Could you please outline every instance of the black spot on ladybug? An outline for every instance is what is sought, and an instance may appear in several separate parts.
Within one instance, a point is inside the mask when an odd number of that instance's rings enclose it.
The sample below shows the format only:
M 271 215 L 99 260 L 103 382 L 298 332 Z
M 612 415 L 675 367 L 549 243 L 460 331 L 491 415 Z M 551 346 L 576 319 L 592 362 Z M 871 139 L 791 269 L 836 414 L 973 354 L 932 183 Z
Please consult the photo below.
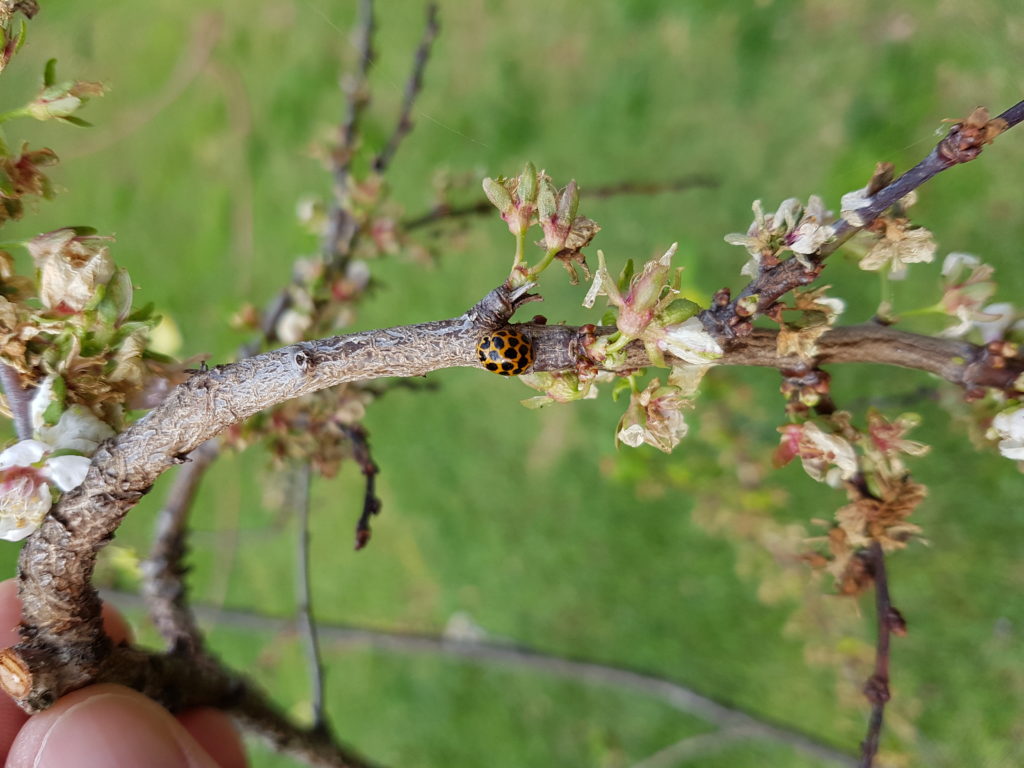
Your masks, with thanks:
M 505 340 L 500 337 L 495 337 L 492 341 L 493 347 L 498 350 L 502 350 L 505 345 Z

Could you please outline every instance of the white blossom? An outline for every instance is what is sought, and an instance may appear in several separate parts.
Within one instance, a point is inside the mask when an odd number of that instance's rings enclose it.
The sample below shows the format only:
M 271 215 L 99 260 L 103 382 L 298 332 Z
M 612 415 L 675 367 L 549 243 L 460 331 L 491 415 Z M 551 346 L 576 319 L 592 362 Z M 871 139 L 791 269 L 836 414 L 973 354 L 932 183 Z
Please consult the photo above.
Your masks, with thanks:
M 0 453 L 0 538 L 10 541 L 18 541 L 29 535 L 39 526 L 52 505 L 53 499 L 51 485 L 60 491 L 69 491 L 84 482 L 90 463 L 89 457 L 66 455 L 45 457 L 53 450 L 51 446 L 38 440 L 28 439 L 19 442 Z
M 1017 317 L 1017 313 L 1013 304 L 1006 302 L 1000 302 L 987 305 L 982 308 L 982 315 L 989 318 L 985 320 L 975 319 L 974 326 L 979 329 L 984 343 L 1002 340 L 1007 330 Z
M 45 378 L 36 390 L 30 405 L 30 415 L 34 437 L 41 441 L 51 450 L 71 451 L 89 456 L 94 453 L 100 442 L 114 435 L 114 430 L 82 405 L 73 405 L 63 411 L 56 425 L 47 425 L 44 421 L 45 412 L 55 400 L 54 387 L 56 377 L 51 375 Z
M 856 453 L 852 445 L 845 439 L 837 435 L 824 432 L 813 422 L 803 424 L 800 455 L 805 471 L 815 480 L 827 482 L 831 485 L 838 483 L 836 479 L 847 480 L 853 477 L 858 469 Z M 837 469 L 838 473 L 828 470 L 830 465 Z
M 799 224 L 789 237 L 789 247 L 797 256 L 814 254 L 827 242 L 831 239 L 835 231 L 834 227 L 828 223 L 829 214 L 824 205 L 822 198 L 816 195 L 811 195 Z
M 695 316 L 688 319 L 682 323 L 665 327 L 665 336 L 658 340 L 657 345 L 663 351 L 672 354 L 688 363 L 696 365 L 707 365 L 723 355 L 722 348 L 705 328 L 699 318 Z
M 1001 412 L 993 419 L 990 437 L 999 440 L 998 447 L 1002 455 L 1007 458 L 1018 461 L 1024 461 L 1024 407 L 1019 407 L 1015 410 Z
M 645 443 L 645 429 L 640 423 L 634 423 L 620 430 L 617 436 L 619 441 L 631 447 L 637 448 Z
M 957 275 L 962 268 L 965 267 L 972 270 L 981 265 L 981 261 L 978 257 L 968 253 L 962 252 L 951 252 L 944 258 L 940 274 L 944 277 L 949 277 Z

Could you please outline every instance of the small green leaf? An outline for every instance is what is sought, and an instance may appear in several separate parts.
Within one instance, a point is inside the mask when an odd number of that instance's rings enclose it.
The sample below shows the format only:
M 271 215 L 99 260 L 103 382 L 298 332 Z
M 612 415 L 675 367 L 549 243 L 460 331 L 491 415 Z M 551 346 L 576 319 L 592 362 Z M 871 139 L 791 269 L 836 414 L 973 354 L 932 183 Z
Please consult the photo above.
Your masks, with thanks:
M 17 53 L 25 43 L 27 31 L 27 22 L 22 18 L 21 21 L 14 52 Z
M 631 391 L 632 385 L 629 377 L 621 377 L 616 380 L 613 386 L 611 395 L 613 401 L 617 401 L 623 392 L 624 391 Z
M 44 69 L 43 80 L 44 87 L 52 87 L 56 81 L 56 72 L 57 58 L 52 58 L 47 61 Z
M 630 282 L 634 274 L 634 264 L 632 259 L 628 259 L 619 278 L 618 285 L 620 292 L 625 292 L 629 287 Z
M 15 188 L 14 183 L 9 174 L 2 168 L 0 168 L 0 194 L 6 197 L 13 197 L 15 194 Z
M 153 302 L 149 302 L 141 308 L 137 309 L 128 316 L 126 320 L 128 322 L 145 322 L 150 321 L 153 317 L 155 306 Z
M 76 126 L 85 128 L 94 127 L 94 124 L 76 116 L 72 115 L 70 115 L 60 118 L 62 121 Z

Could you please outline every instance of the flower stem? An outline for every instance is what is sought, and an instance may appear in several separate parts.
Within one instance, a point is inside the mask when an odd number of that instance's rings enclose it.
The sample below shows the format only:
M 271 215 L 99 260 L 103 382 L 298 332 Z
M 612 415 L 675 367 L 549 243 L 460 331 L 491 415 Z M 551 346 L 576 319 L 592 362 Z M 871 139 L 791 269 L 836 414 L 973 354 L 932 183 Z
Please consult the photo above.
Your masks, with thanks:
M 534 279 L 550 265 L 554 259 L 555 256 L 560 252 L 561 248 L 554 248 L 548 250 L 540 261 L 530 271 L 531 279 Z
M 513 270 L 514 270 L 524 261 L 525 253 L 526 231 L 524 230 L 519 232 L 515 235 L 516 239 L 516 246 Z

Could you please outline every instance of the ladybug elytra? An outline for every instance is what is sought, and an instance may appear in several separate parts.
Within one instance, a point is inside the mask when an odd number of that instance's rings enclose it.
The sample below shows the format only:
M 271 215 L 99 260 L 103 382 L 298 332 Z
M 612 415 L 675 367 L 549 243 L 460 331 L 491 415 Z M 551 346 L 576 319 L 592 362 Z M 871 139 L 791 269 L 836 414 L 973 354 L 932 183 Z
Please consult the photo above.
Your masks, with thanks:
M 492 372 L 505 376 L 519 375 L 531 365 L 534 359 L 532 343 L 524 334 L 511 328 L 503 328 L 483 336 L 477 344 L 477 355 L 483 367 Z

